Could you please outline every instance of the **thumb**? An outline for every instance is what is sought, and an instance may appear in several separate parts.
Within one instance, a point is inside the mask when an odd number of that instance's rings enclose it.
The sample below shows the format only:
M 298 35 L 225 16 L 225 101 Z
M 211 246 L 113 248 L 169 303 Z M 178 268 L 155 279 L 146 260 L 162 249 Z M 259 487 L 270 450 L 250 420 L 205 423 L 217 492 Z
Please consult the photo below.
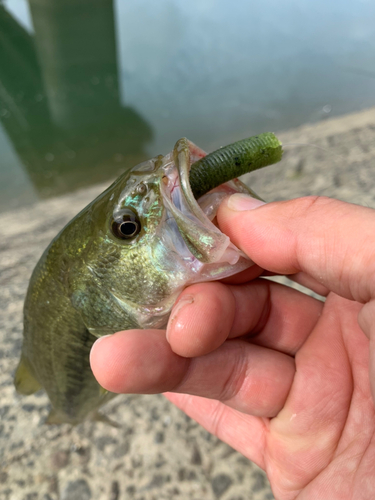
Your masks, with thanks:
M 375 259 L 374 235 L 375 231 L 375 210 L 323 197 L 307 197 L 287 201 L 264 204 L 246 195 L 236 194 L 223 201 L 218 212 L 218 222 L 221 230 L 227 234 L 233 243 L 241 249 L 259 266 L 269 271 L 281 274 L 292 274 L 303 271 L 330 290 L 343 297 L 363 303 L 370 301 L 375 295 L 374 285 Z
M 370 376 L 373 398 L 375 402 L 375 292 L 374 288 L 375 260 L 375 210 L 323 197 L 310 197 L 261 205 L 259 201 L 245 195 L 235 194 L 223 201 L 218 212 L 218 222 L 222 231 L 257 264 L 264 269 L 281 274 L 292 274 L 303 271 L 330 290 L 341 296 L 364 304 L 358 316 L 358 323 L 370 341 Z

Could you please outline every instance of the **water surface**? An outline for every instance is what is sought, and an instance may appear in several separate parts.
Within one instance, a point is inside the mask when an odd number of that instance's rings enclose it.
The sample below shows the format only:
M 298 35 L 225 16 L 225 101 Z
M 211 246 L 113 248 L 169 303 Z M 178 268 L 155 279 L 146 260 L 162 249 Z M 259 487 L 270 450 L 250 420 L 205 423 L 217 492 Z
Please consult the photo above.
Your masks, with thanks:
M 115 177 L 126 168 L 154 155 L 168 152 L 179 137 L 186 136 L 208 150 L 255 133 L 282 130 L 375 105 L 375 5 L 372 1 L 266 0 L 260 2 L 213 0 L 158 0 L 95 0 L 5 0 L 0 6 L 0 210 L 7 210 Z

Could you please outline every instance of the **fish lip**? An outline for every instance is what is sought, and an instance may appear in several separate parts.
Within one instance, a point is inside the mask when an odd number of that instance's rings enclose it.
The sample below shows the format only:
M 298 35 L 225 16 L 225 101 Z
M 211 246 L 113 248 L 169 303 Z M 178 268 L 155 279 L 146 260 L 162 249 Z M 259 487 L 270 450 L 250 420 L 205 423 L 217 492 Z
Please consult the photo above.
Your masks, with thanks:
M 167 220 L 174 218 L 179 233 L 178 238 L 178 247 L 181 252 L 181 238 L 185 244 L 185 258 L 188 254 L 202 263 L 209 264 L 215 264 L 221 262 L 226 262 L 232 265 L 236 264 L 241 257 L 248 258 L 232 244 L 228 236 L 221 232 L 219 228 L 210 220 L 194 196 L 189 183 L 189 175 L 191 164 L 191 154 L 197 147 L 185 139 L 181 139 L 176 144 L 174 151 L 165 157 L 164 170 L 164 175 L 161 183 L 160 190 L 166 210 Z M 200 157 L 206 154 L 199 149 Z

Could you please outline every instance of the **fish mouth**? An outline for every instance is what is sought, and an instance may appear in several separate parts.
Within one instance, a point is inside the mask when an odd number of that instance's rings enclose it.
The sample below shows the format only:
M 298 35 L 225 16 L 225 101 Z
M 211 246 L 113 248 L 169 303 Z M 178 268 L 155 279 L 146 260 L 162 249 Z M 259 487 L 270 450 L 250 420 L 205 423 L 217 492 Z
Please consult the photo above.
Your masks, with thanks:
M 189 181 L 190 165 L 207 154 L 185 138 L 177 142 L 173 152 L 164 157 L 163 167 L 164 173 L 161 184 L 161 192 L 165 209 L 164 232 L 164 239 L 174 251 L 194 273 L 194 282 L 227 277 L 251 266 L 253 262 L 232 243 L 227 235 L 221 232 L 215 223 L 216 213 L 222 200 L 229 195 L 238 192 L 244 192 L 244 185 L 238 181 L 231 181 L 218 187 L 196 200 L 192 192 Z

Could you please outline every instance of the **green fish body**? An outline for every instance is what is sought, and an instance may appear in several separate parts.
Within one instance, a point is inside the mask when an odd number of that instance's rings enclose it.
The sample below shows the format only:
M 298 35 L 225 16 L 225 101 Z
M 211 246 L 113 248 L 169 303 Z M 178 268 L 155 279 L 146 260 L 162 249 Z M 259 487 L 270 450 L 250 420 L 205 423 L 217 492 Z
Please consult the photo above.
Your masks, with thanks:
M 251 263 L 212 222 L 219 204 L 228 193 L 246 190 L 240 182 L 232 181 L 203 196 L 199 206 L 188 183 L 191 164 L 205 157 L 205 153 L 184 138 L 177 143 L 172 153 L 154 158 L 125 172 L 105 191 L 77 215 L 54 239 L 41 257 L 31 277 L 24 308 L 24 338 L 21 358 L 15 377 L 16 389 L 23 394 L 30 394 L 44 387 L 53 406 L 47 422 L 76 424 L 88 418 L 101 419 L 97 409 L 115 395 L 104 390 L 96 381 L 90 369 L 89 352 L 96 338 L 122 330 L 137 328 L 161 328 L 165 326 L 172 307 L 181 290 L 191 283 L 223 278 L 247 268 Z

